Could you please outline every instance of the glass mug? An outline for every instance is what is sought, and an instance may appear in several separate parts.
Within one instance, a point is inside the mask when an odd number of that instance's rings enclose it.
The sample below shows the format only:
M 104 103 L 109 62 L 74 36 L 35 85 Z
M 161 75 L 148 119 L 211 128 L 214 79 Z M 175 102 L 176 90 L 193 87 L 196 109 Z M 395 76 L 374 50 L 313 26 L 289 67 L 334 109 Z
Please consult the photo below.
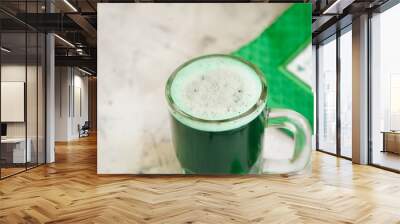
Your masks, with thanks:
M 259 174 L 263 173 L 274 174 L 283 174 L 294 173 L 302 170 L 309 164 L 311 155 L 311 130 L 307 120 L 297 112 L 286 109 L 267 108 L 267 85 L 264 76 L 260 70 L 252 64 L 236 56 L 216 54 L 195 58 L 183 64 L 174 71 L 167 81 L 165 92 L 171 118 L 172 142 L 181 167 L 186 174 Z M 250 72 L 254 73 L 260 90 L 255 102 L 245 111 L 235 116 L 226 117 L 222 119 L 207 119 L 194 115 L 186 110 L 178 103 L 177 99 L 185 94 L 184 89 L 175 86 L 180 86 L 174 83 L 183 80 L 192 73 L 196 73 L 196 66 L 202 69 L 209 67 L 210 71 L 218 69 L 218 63 L 225 64 L 226 69 Z M 263 143 L 265 129 L 270 127 L 284 130 L 285 134 L 294 139 L 294 151 L 291 159 L 263 159 L 264 141 Z M 188 99 L 188 104 L 192 103 Z

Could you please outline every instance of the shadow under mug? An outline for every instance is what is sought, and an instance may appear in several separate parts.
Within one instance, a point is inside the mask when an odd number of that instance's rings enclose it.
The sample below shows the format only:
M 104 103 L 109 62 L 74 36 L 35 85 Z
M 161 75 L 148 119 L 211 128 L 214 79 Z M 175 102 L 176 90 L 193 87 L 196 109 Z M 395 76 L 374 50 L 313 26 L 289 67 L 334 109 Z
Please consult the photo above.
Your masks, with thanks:
M 199 57 L 191 60 L 178 67 L 168 80 L 166 87 L 166 96 L 171 116 L 172 141 L 175 149 L 176 155 L 185 173 L 190 174 L 259 174 L 263 173 L 274 174 L 282 174 L 295 173 L 305 168 L 309 163 L 311 155 L 311 130 L 307 120 L 297 112 L 286 109 L 267 108 L 267 85 L 264 76 L 260 70 L 252 64 L 236 56 L 216 54 Z M 186 66 L 200 60 L 214 57 L 227 57 L 245 64 L 255 71 L 259 78 L 262 85 L 262 91 L 258 102 L 248 111 L 236 117 L 224 120 L 206 120 L 193 117 L 178 108 L 171 95 L 171 85 L 177 73 Z M 294 150 L 291 159 L 269 159 L 263 158 L 263 150 L 280 150 L 278 149 L 264 149 L 264 133 L 267 128 L 278 128 L 294 140 Z M 235 126 L 237 119 L 248 121 L 239 127 Z M 223 127 L 220 131 L 217 127 Z M 214 128 L 209 129 L 210 125 Z

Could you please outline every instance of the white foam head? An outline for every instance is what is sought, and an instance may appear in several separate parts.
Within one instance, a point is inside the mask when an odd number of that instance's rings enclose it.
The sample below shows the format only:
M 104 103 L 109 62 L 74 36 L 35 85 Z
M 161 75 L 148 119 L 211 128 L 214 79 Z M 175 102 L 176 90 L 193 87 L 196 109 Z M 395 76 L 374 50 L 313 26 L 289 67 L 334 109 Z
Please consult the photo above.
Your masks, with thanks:
M 226 129 L 222 122 L 232 120 L 248 112 L 258 104 L 265 87 L 258 73 L 253 67 L 239 59 L 230 56 L 218 55 L 211 55 L 194 60 L 184 65 L 175 74 L 169 88 L 170 98 L 178 109 L 191 117 L 205 121 L 222 121 L 217 125 L 212 122 L 205 122 L 209 125 L 203 124 L 188 123 L 187 119 L 182 122 L 198 129 L 212 131 Z M 242 125 L 249 119 L 243 119 L 234 122 L 233 128 Z M 182 121 L 182 117 L 176 116 L 173 114 L 178 120 Z

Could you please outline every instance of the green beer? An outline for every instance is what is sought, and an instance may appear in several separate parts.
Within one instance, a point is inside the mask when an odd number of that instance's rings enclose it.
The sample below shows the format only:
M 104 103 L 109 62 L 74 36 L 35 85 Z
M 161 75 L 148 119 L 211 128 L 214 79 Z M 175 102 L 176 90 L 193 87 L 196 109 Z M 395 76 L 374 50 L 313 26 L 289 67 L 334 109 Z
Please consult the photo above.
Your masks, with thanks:
M 267 86 L 263 74 L 253 65 L 237 57 L 225 55 L 207 55 L 189 61 L 178 68 L 170 77 L 166 86 L 166 95 L 171 115 L 172 141 L 179 161 L 185 173 L 208 174 L 228 174 L 271 173 L 287 173 L 299 171 L 309 163 L 311 149 L 310 144 L 311 133 L 308 124 L 301 115 L 289 110 L 267 110 Z M 267 126 L 290 130 L 295 141 L 295 149 L 291 160 L 266 160 L 262 158 L 264 130 Z

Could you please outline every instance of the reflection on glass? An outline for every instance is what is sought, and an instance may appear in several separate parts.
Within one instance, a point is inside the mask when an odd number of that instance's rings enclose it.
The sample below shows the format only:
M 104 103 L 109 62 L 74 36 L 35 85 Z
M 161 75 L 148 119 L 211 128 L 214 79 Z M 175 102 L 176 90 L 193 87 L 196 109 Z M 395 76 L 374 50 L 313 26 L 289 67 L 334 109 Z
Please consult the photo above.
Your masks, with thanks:
M 26 82 L 27 88 L 27 97 L 26 102 L 27 106 L 26 110 L 27 112 L 27 141 L 30 145 L 31 151 L 31 158 L 26 167 L 31 168 L 37 166 L 38 162 L 38 80 L 39 70 L 38 66 L 39 60 L 39 52 L 38 48 L 39 42 L 39 36 L 36 30 L 31 29 L 27 28 L 27 78 Z M 40 1 L 26 1 L 27 5 L 24 11 L 28 13 L 40 13 L 43 5 L 38 2 Z
M 318 48 L 318 55 L 319 59 L 318 62 L 319 68 L 318 75 L 318 116 L 319 120 L 318 137 L 318 145 L 319 149 L 327 152 L 336 153 L 336 41 L 335 39 L 323 45 Z
M 27 105 L 27 141 L 31 152 L 30 155 L 30 160 L 27 164 L 27 168 L 33 167 L 37 165 L 37 151 L 38 147 L 37 140 L 37 134 L 38 130 L 37 123 L 37 83 L 38 69 L 37 64 L 38 60 L 37 53 L 37 41 L 38 41 L 36 32 L 28 32 L 27 35 L 27 71 L 27 79 L 26 83 L 27 93 L 27 97 L 26 101 Z
M 400 170 L 400 133 L 396 132 L 400 130 L 400 65 L 398 58 L 400 50 L 400 33 L 392 27 L 397 27 L 400 20 L 400 5 L 397 5 L 392 8 L 380 14 L 375 15 L 372 19 L 372 52 L 372 66 L 371 95 L 372 93 L 371 106 L 372 110 L 371 117 L 372 123 L 371 127 L 372 137 L 372 163 L 393 169 Z
M 340 37 L 340 95 L 340 107 L 341 135 L 341 145 L 340 149 L 343 156 L 351 158 L 352 156 L 352 34 L 351 30 Z
M 31 158 L 30 143 L 26 144 L 25 102 L 26 80 L 26 37 L 25 33 L 1 33 L 1 43 L 3 48 L 6 47 L 9 51 L 2 51 L 1 64 L 1 121 L 3 128 L 1 143 L 1 156 L 2 178 L 25 170 L 26 162 L 29 162 Z
M 45 49 L 45 35 L 39 32 L 38 39 L 39 37 L 38 44 L 38 75 L 37 79 L 38 85 L 37 87 L 38 91 L 38 106 L 37 104 L 38 110 L 38 134 L 37 138 L 38 154 L 37 160 L 39 165 L 45 163 L 45 69 L 44 71 L 45 65 L 45 56 L 46 58 Z
M 0 17 L 12 24 L 13 30 L 0 29 L 1 58 L 1 105 L 0 109 L 1 113 L 1 129 L 2 137 L 0 147 L 0 179 L 36 166 L 45 162 L 45 60 L 46 56 L 45 51 L 45 35 L 22 24 L 14 21 L 14 19 L 0 12 Z M 45 0 L 35 1 L 1 1 L 0 6 L 7 7 L 20 16 L 24 13 L 45 13 Z

